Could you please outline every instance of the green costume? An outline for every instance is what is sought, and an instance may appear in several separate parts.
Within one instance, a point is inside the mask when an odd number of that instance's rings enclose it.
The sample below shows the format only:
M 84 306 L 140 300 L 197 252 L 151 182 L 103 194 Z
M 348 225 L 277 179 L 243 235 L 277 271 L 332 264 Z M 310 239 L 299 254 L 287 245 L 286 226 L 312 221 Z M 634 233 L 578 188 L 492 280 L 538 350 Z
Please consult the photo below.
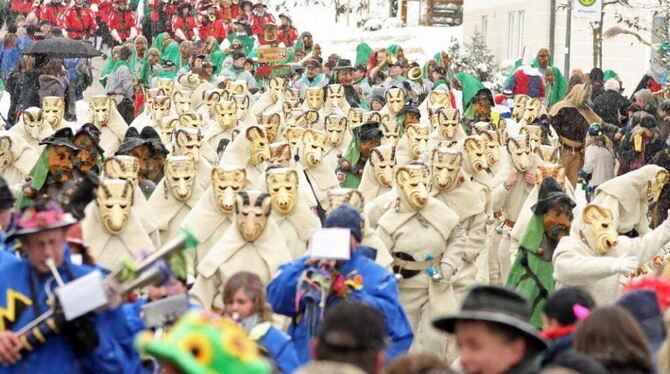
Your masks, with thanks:
M 49 175 L 48 162 L 48 147 L 45 147 L 39 157 L 29 174 L 31 178 L 30 187 L 39 192 L 45 184 Z M 15 208 L 20 209 L 34 204 L 34 200 L 26 196 L 23 190 L 21 190 L 15 202 Z
M 615 71 L 611 70 L 608 70 L 604 71 L 604 76 L 603 81 L 605 82 L 610 79 L 613 78 L 617 78 L 618 76 L 618 75 Z
M 371 47 L 366 43 L 359 43 L 356 49 L 356 55 L 355 64 L 354 66 L 361 64 L 367 67 L 371 54 L 372 55 L 373 51 Z
M 463 116 L 468 119 L 473 120 L 474 118 L 474 105 L 472 105 L 471 100 L 477 93 L 479 91 L 485 87 L 479 79 L 472 75 L 464 72 L 456 73 L 456 78 L 460 83 L 462 90 L 462 103 L 464 112 Z
M 356 170 L 359 165 L 359 161 L 361 161 L 360 146 L 360 141 L 355 135 L 350 142 L 344 154 L 342 159 L 347 161 L 351 164 L 351 169 Z M 351 188 L 356 189 L 360 184 L 363 175 L 358 175 L 349 171 L 345 171 L 338 168 L 337 173 L 338 180 L 340 180 L 340 186 L 343 188 Z M 366 162 L 362 162 L 363 166 Z
M 546 69 L 540 67 L 537 57 L 532 61 L 531 67 L 537 68 L 544 77 L 547 69 L 551 69 L 554 76 L 554 84 L 550 87 L 546 87 L 547 108 L 551 108 L 555 103 L 564 99 L 567 93 L 568 83 L 559 68 L 553 65 L 553 56 L 549 56 L 547 67 Z M 517 59 L 512 71 L 505 81 L 506 83 L 514 73 L 522 64 L 522 59 Z
M 156 48 L 159 52 L 162 55 L 164 51 L 164 42 L 168 37 L 169 39 L 169 35 L 167 32 L 163 32 L 155 37 L 152 43 L 152 48 Z
M 231 45 L 236 38 L 241 42 L 244 54 L 249 55 L 253 51 L 255 47 L 255 40 L 253 37 L 246 35 L 238 35 L 234 33 L 230 33 L 227 37 L 227 39 Z

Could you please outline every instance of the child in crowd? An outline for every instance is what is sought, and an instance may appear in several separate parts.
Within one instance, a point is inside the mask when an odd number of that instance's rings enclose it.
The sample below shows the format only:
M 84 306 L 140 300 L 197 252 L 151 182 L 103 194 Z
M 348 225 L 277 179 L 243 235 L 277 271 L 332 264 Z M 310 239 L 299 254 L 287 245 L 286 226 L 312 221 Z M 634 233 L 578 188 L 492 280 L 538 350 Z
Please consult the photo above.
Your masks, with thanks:
M 601 125 L 596 122 L 590 125 L 586 142 L 585 158 L 583 168 L 578 172 L 586 187 L 586 200 L 590 202 L 596 188 L 599 185 L 615 176 L 615 155 L 612 143 L 603 133 Z

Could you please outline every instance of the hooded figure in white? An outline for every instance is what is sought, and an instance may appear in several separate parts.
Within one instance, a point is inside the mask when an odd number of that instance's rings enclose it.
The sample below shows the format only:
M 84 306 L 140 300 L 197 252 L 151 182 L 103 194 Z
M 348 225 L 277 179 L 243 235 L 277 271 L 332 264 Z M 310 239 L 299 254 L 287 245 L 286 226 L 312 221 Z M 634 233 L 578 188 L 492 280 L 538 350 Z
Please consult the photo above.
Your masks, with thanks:
M 261 189 L 264 183 L 263 174 L 270 158 L 270 151 L 265 130 L 261 127 L 257 125 L 251 125 L 242 130 L 228 146 L 219 162 L 219 166 L 239 166 L 245 168 L 246 176 L 249 183 L 247 187 Z
M 369 160 L 365 165 L 358 190 L 362 195 L 365 201 L 370 202 L 382 195 L 390 191 L 393 185 L 396 166 L 395 151 L 395 147 L 390 145 L 382 145 L 372 149 Z
M 88 108 L 90 120 L 100 131 L 99 144 L 106 154 L 111 155 L 115 153 L 124 139 L 128 126 L 116 107 L 116 103 L 110 96 L 102 95 L 96 95 L 88 99 Z
M 32 107 L 26 109 L 21 116 L 20 120 L 9 130 L 10 134 L 19 138 L 36 150 L 39 154 L 45 146 L 38 143 L 43 139 L 51 136 L 54 132 L 53 128 L 46 123 L 41 109 L 37 107 Z

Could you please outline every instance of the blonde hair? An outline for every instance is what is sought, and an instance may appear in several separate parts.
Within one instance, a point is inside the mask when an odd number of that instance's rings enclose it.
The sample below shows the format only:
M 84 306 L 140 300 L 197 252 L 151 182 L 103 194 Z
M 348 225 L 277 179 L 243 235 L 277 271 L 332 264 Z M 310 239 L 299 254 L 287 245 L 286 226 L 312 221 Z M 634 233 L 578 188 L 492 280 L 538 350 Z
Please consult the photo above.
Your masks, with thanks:
M 234 296 L 238 290 L 242 290 L 247 297 L 251 300 L 254 306 L 254 312 L 260 315 L 263 321 L 270 321 L 272 317 L 272 310 L 270 306 L 266 301 L 265 286 L 257 274 L 245 271 L 240 271 L 231 276 L 224 286 L 223 297 L 224 305 L 231 303 Z

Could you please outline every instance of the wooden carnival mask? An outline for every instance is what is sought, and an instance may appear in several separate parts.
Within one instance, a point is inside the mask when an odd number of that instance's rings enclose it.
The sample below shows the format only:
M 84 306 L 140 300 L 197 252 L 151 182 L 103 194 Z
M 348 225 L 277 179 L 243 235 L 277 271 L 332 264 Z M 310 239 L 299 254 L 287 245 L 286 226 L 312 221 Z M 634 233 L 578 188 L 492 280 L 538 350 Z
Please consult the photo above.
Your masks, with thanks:
M 173 93 L 172 100 L 173 100 L 176 113 L 179 115 L 189 112 L 191 108 L 192 101 L 191 92 L 186 90 L 178 90 Z
M 158 128 L 161 138 L 162 143 L 167 144 L 171 141 L 173 132 L 175 128 L 180 127 L 179 117 L 175 116 L 167 116 L 161 119 L 158 124 Z
M 182 87 L 192 91 L 199 85 L 200 85 L 202 81 L 199 75 L 194 73 L 188 72 L 190 73 L 182 74 L 177 80 L 177 81 Z
M 590 225 L 591 238 L 584 238 L 584 233 L 581 231 L 582 239 L 587 241 L 595 250 L 597 254 L 604 255 L 618 244 L 618 234 L 614 220 L 610 210 L 597 205 L 590 204 L 585 207 L 582 213 L 582 217 L 585 224 Z
M 485 138 L 486 148 L 485 152 L 486 156 L 486 161 L 489 168 L 496 164 L 500 161 L 500 145 L 499 134 L 492 130 L 486 130 L 481 133 L 481 136 Z
M 373 167 L 375 179 L 379 185 L 386 187 L 392 187 L 396 164 L 397 166 L 395 155 L 396 150 L 394 145 L 382 145 L 372 149 L 369 161 L 370 165 Z
M 215 105 L 220 102 L 223 98 L 222 96 L 224 91 L 220 89 L 207 89 L 202 92 L 202 102 L 207 106 L 210 117 L 214 117 L 215 113 Z
M 424 124 L 411 124 L 406 127 L 405 137 L 407 135 L 409 142 L 409 149 L 412 160 L 417 160 L 423 153 L 427 151 L 427 144 L 431 129 L 430 125 Z
M 61 97 L 48 96 L 42 98 L 42 111 L 45 121 L 55 130 L 59 127 L 63 118 L 64 112 L 64 99 Z
M 220 166 L 213 168 L 211 176 L 212 189 L 218 209 L 225 214 L 232 214 L 235 207 L 235 199 L 238 192 L 243 190 L 247 186 L 246 171 L 243 167 L 237 167 Z
M 12 147 L 12 139 L 8 136 L 0 136 L 0 175 L 10 166 L 14 163 L 15 159 L 11 149 Z
M 667 170 L 659 170 L 656 175 L 652 180 L 648 182 L 648 188 L 647 199 L 649 203 L 655 203 L 659 200 L 661 192 L 665 186 L 668 182 L 670 178 L 669 174 Z
M 174 82 L 172 79 L 168 78 L 158 78 L 157 81 L 157 88 L 161 89 L 163 93 L 163 95 L 168 96 L 168 97 L 172 95 L 173 88 L 174 86 Z
M 553 177 L 564 190 L 566 177 L 565 168 L 559 165 L 554 166 L 539 166 L 536 170 L 536 185 L 540 186 L 543 180 L 548 177 Z
M 386 114 L 382 115 L 380 112 L 376 111 L 371 111 L 367 112 L 364 112 L 363 117 L 363 123 L 370 121 L 378 122 L 382 123 L 387 122 L 392 122 L 390 121 L 396 122 L 394 117 L 393 120 L 390 115 Z
M 324 101 L 324 92 L 323 88 L 319 87 L 308 87 L 306 90 L 306 99 L 307 105 L 309 109 L 318 111 L 323 107 Z
M 204 120 L 201 114 L 188 111 L 190 112 L 185 112 L 178 115 L 180 126 L 182 127 L 198 129 L 202 128 Z
M 386 103 L 392 113 L 395 114 L 401 110 L 405 104 L 405 93 L 403 89 L 396 87 L 392 87 L 387 90 L 385 95 Z
M 298 100 L 288 99 L 290 98 L 285 97 L 283 102 L 282 105 L 282 113 L 284 114 L 285 118 L 289 117 L 294 109 L 298 108 L 298 107 L 300 103 Z
M 381 144 L 384 145 L 396 146 L 399 141 L 400 137 L 400 127 L 396 121 L 386 121 L 380 123 L 380 127 L 382 131 L 382 135 Z
M 319 112 L 312 110 L 308 110 L 304 111 L 295 118 L 294 125 L 304 128 L 311 128 L 319 122 L 320 117 Z
M 408 165 L 399 167 L 397 168 L 395 178 L 396 184 L 401 190 L 409 205 L 415 210 L 421 210 L 427 203 L 429 195 L 427 186 L 429 185 L 430 180 L 428 167 L 424 164 L 418 163 L 413 163 Z
M 551 163 L 559 163 L 559 147 L 550 145 L 546 145 L 540 144 L 539 149 L 541 158 L 546 162 Z
M 541 144 L 542 138 L 542 130 L 540 126 L 532 125 L 525 125 L 519 130 L 520 135 L 528 135 L 529 139 L 529 144 L 531 152 L 535 152 Z
M 449 91 L 439 90 L 433 90 L 428 93 L 427 99 L 429 106 L 440 106 L 446 108 L 452 108 Z
M 50 145 L 47 146 L 48 152 L 48 163 L 49 175 L 57 182 L 64 183 L 71 179 L 74 166 L 74 159 L 76 152 L 70 148 L 65 146 L 58 146 Z
M 174 198 L 179 201 L 186 201 L 191 197 L 194 188 L 196 175 L 195 162 L 192 157 L 179 155 L 177 156 L 169 155 L 165 161 L 164 179 L 165 187 Z
M 164 95 L 164 93 L 162 89 L 158 88 L 152 88 L 150 89 L 146 89 L 145 92 L 145 109 L 150 113 L 153 107 L 153 103 L 156 96 L 163 95 Z
M 111 115 L 112 107 L 114 101 L 111 97 L 104 95 L 97 95 L 92 97 L 88 100 L 89 106 L 89 114 L 91 118 L 93 123 L 96 127 L 100 128 L 107 125 L 109 121 Z
M 349 129 L 352 130 L 355 128 L 360 126 L 363 122 L 363 115 L 364 111 L 362 109 L 358 108 L 350 108 L 350 109 L 347 114 L 347 117 L 349 125 Z
M 312 129 L 306 129 L 303 134 L 302 140 L 303 146 L 303 156 L 306 166 L 309 168 L 315 167 L 321 162 L 325 148 L 326 140 L 326 135 L 323 131 Z
M 290 146 L 286 141 L 271 143 L 269 147 L 270 149 L 270 157 L 268 161 L 268 166 L 281 167 L 289 167 L 290 162 L 292 157 Z
M 42 130 L 44 126 L 44 118 L 43 113 L 41 108 L 32 107 L 26 109 L 23 113 L 22 117 L 24 125 L 24 129 L 29 136 L 35 139 L 39 138 Z
M 300 102 L 299 90 L 294 88 L 286 88 L 284 92 L 284 96 L 286 100 L 295 101 Z
M 507 150 L 510 155 L 512 163 L 517 171 L 523 173 L 529 171 L 531 164 L 529 138 L 527 135 L 523 136 L 509 137 L 507 140 Z
M 458 181 L 463 159 L 462 153 L 459 152 L 451 148 L 443 147 L 440 147 L 433 149 L 431 160 L 432 176 L 432 184 L 440 191 L 448 191 L 455 187 Z
M 277 40 L 278 36 L 278 29 L 276 24 L 272 23 L 268 23 L 263 26 L 263 37 L 266 42 L 274 42 Z
M 284 168 L 277 168 L 266 171 L 266 186 L 272 200 L 272 208 L 277 212 L 283 215 L 291 214 L 298 202 L 298 177 L 297 173 L 294 169 Z
M 103 164 L 103 174 L 106 179 L 120 179 L 130 181 L 134 183 L 138 180 L 140 169 L 140 161 L 138 157 L 127 155 L 116 155 L 105 160 Z
M 356 208 L 359 212 L 363 212 L 364 203 L 364 199 L 362 195 L 358 190 L 350 188 L 334 188 L 327 191 L 328 207 L 328 212 L 329 212 L 344 204 L 348 204 Z
M 539 98 L 529 98 L 526 102 L 524 108 L 523 120 L 528 124 L 532 123 L 535 119 L 539 117 L 542 109 L 542 100 Z
M 155 97 L 153 101 L 152 114 L 155 123 L 159 123 L 165 117 L 169 115 L 172 102 L 168 96 L 159 95 Z
M 129 219 L 134 201 L 134 189 L 133 184 L 130 180 L 114 179 L 107 179 L 102 181 L 97 191 L 96 204 L 98 207 L 100 220 L 107 232 L 113 235 L 119 235 L 125 228 Z
M 482 136 L 476 135 L 466 137 L 464 141 L 464 148 L 466 152 L 467 157 L 469 166 L 473 173 L 477 173 L 488 168 L 486 157 L 486 141 Z
M 173 137 L 173 154 L 176 155 L 191 157 L 196 163 L 200 160 L 200 150 L 203 137 L 201 129 L 185 128 L 179 127 L 174 130 Z
M 267 161 L 270 157 L 269 147 L 269 143 L 267 140 L 267 136 L 265 132 L 261 127 L 255 126 L 249 126 L 246 131 L 245 135 L 250 143 L 249 149 L 250 153 L 250 163 L 255 166 Z
M 514 95 L 514 107 L 512 113 L 512 118 L 517 121 L 519 121 L 523 118 L 526 104 L 530 99 L 530 97 L 522 94 Z
M 269 84 L 269 88 L 270 94 L 272 101 L 276 103 L 278 101 L 283 98 L 284 94 L 285 80 L 280 77 L 275 77 L 270 80 Z
M 346 117 L 339 115 L 332 114 L 325 117 L 325 130 L 328 137 L 328 144 L 331 146 L 336 147 L 341 145 L 344 139 L 347 129 L 347 121 Z
M 344 87 L 340 84 L 331 84 L 327 86 L 326 92 L 328 103 L 333 106 L 342 107 L 345 101 L 345 92 Z
M 283 135 L 288 143 L 292 154 L 297 154 L 298 152 L 299 145 L 302 139 L 303 134 L 305 130 L 304 128 L 296 126 L 287 126 L 285 130 Z
M 447 109 L 438 110 L 437 116 L 438 120 L 438 129 L 440 133 L 445 139 L 450 140 L 455 139 L 461 119 L 460 112 L 456 109 L 447 108 Z
M 237 194 L 235 205 L 236 221 L 238 230 L 244 239 L 248 242 L 253 242 L 259 238 L 264 231 L 271 212 L 272 200 L 268 193 L 257 191 L 242 191 Z
M 216 117 L 216 121 L 220 128 L 224 130 L 227 130 L 236 126 L 238 119 L 237 105 L 235 101 L 230 101 L 226 100 L 224 101 L 218 102 L 214 105 L 215 109 Z
M 100 156 L 100 151 L 95 139 L 92 136 L 85 132 L 81 132 L 74 135 L 73 142 L 79 149 L 75 155 L 74 164 L 82 172 L 92 171 L 96 166 L 97 161 Z
M 267 112 L 261 113 L 260 123 L 265 129 L 267 139 L 269 143 L 274 142 L 277 138 L 281 122 L 281 118 L 279 113 L 273 112 L 274 113 Z
M 236 104 L 237 110 L 237 117 L 238 119 L 242 119 L 244 117 L 248 110 L 249 106 L 249 97 L 246 95 L 234 95 L 233 98 Z
M 234 95 L 241 95 L 246 96 L 247 87 L 246 82 L 246 81 L 241 80 L 238 80 L 234 81 L 229 81 L 227 82 L 225 90 L 231 94 Z

